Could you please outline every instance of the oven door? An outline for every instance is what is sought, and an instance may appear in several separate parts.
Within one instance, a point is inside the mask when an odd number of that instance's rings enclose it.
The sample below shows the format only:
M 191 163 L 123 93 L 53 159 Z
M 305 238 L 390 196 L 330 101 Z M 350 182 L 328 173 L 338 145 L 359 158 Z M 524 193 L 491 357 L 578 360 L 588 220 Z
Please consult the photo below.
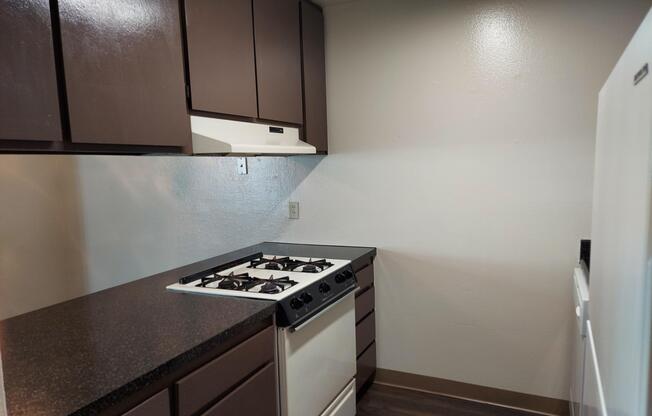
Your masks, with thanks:
M 278 340 L 281 416 L 319 416 L 323 414 L 333 414 L 331 410 L 333 404 L 346 398 L 344 407 L 335 405 L 338 410 L 335 414 L 339 416 L 355 416 L 355 399 L 352 407 L 346 389 L 354 379 L 356 370 L 354 293 L 352 292 L 311 319 L 295 329 L 280 327 Z

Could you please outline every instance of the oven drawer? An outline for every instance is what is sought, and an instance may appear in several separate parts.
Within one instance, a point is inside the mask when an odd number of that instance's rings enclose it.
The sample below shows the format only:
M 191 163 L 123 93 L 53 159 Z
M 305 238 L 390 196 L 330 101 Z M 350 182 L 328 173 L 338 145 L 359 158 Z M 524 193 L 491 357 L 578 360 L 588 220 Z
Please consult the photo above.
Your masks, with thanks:
M 274 363 L 270 363 L 262 369 L 206 412 L 201 416 L 241 416 L 245 415 L 268 416 L 277 416 L 276 373 Z
M 356 388 L 356 390 L 358 393 L 365 384 L 373 375 L 375 371 L 376 367 L 376 345 L 374 341 L 369 347 L 357 360 Z
M 373 263 L 360 270 L 355 273 L 357 280 L 359 288 L 356 294 L 358 295 L 364 291 L 367 288 L 373 285 L 374 281 L 374 272 Z
M 168 389 L 165 389 L 129 411 L 122 416 L 150 416 L 154 415 L 161 416 L 170 416 L 170 402 Z
M 374 341 L 375 337 L 375 313 L 372 312 L 356 326 L 356 357 L 359 357 L 366 348 Z
M 270 326 L 202 367 L 186 376 L 176 383 L 178 407 L 180 416 L 190 416 L 240 382 L 257 369 L 274 360 L 275 342 L 274 327 Z
M 375 302 L 375 291 L 374 287 L 371 287 L 356 298 L 355 311 L 356 319 L 356 323 L 358 323 L 366 316 L 373 311 Z
M 356 401 L 355 380 L 352 380 L 324 412 L 319 416 L 356 416 Z

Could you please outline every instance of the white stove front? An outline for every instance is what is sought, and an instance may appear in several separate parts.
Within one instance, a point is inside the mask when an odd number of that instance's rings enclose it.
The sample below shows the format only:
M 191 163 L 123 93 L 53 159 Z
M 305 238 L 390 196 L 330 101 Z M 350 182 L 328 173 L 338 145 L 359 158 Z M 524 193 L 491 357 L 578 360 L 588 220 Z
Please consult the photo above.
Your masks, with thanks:
M 281 416 L 355 416 L 355 383 L 356 361 L 355 326 L 355 293 L 350 293 L 330 307 L 324 312 L 296 329 L 278 328 L 278 345 L 280 388 Z

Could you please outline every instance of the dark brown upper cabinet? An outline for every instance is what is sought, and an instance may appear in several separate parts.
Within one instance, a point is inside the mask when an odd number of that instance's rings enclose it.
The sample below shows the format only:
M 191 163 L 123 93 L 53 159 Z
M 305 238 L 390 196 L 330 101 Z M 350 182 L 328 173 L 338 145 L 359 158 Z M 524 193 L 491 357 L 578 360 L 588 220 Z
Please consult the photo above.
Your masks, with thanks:
M 135 145 L 184 146 L 190 143 L 190 124 L 186 106 L 179 0 L 133 0 L 111 1 L 83 0 L 59 0 L 59 10 L 68 107 L 72 142 Z
M 191 88 L 191 107 L 195 110 L 258 118 L 256 90 L 256 79 L 252 4 L 251 0 L 185 0 L 187 43 L 189 75 Z
M 259 118 L 297 124 L 303 124 L 302 97 L 302 88 L 300 31 L 300 13 L 298 0 L 253 0 L 254 12 L 254 26 Z
M 26 140 L 61 141 L 62 136 L 52 31 L 51 23 L 50 4 L 48 0 L 0 0 L 0 139 L 15 140 Z
M 326 96 L 325 54 L 324 21 L 322 10 L 318 6 L 306 1 L 301 2 L 302 35 L 303 83 L 303 103 L 304 121 L 303 125 L 304 141 L 315 146 L 318 152 L 327 152 L 327 119 Z

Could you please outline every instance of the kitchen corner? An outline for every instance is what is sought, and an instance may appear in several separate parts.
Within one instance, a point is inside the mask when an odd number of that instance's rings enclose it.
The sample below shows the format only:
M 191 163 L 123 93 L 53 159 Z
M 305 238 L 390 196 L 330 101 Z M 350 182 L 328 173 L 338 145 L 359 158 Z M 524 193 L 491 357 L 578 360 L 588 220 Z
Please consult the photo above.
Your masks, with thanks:
M 0 414 L 4 416 L 652 416 L 652 202 L 652 0 L 0 0 Z
M 354 268 L 363 268 L 372 262 L 376 254 L 375 248 L 272 243 L 263 243 L 222 255 L 5 320 L 0 322 L 0 346 L 3 356 L 6 391 L 9 414 L 29 416 L 56 414 L 122 414 L 208 362 L 213 360 L 254 335 L 274 324 L 275 302 L 241 298 L 186 295 L 161 289 L 185 276 L 192 275 L 258 252 L 273 252 L 283 255 L 315 257 L 334 257 L 349 260 Z

